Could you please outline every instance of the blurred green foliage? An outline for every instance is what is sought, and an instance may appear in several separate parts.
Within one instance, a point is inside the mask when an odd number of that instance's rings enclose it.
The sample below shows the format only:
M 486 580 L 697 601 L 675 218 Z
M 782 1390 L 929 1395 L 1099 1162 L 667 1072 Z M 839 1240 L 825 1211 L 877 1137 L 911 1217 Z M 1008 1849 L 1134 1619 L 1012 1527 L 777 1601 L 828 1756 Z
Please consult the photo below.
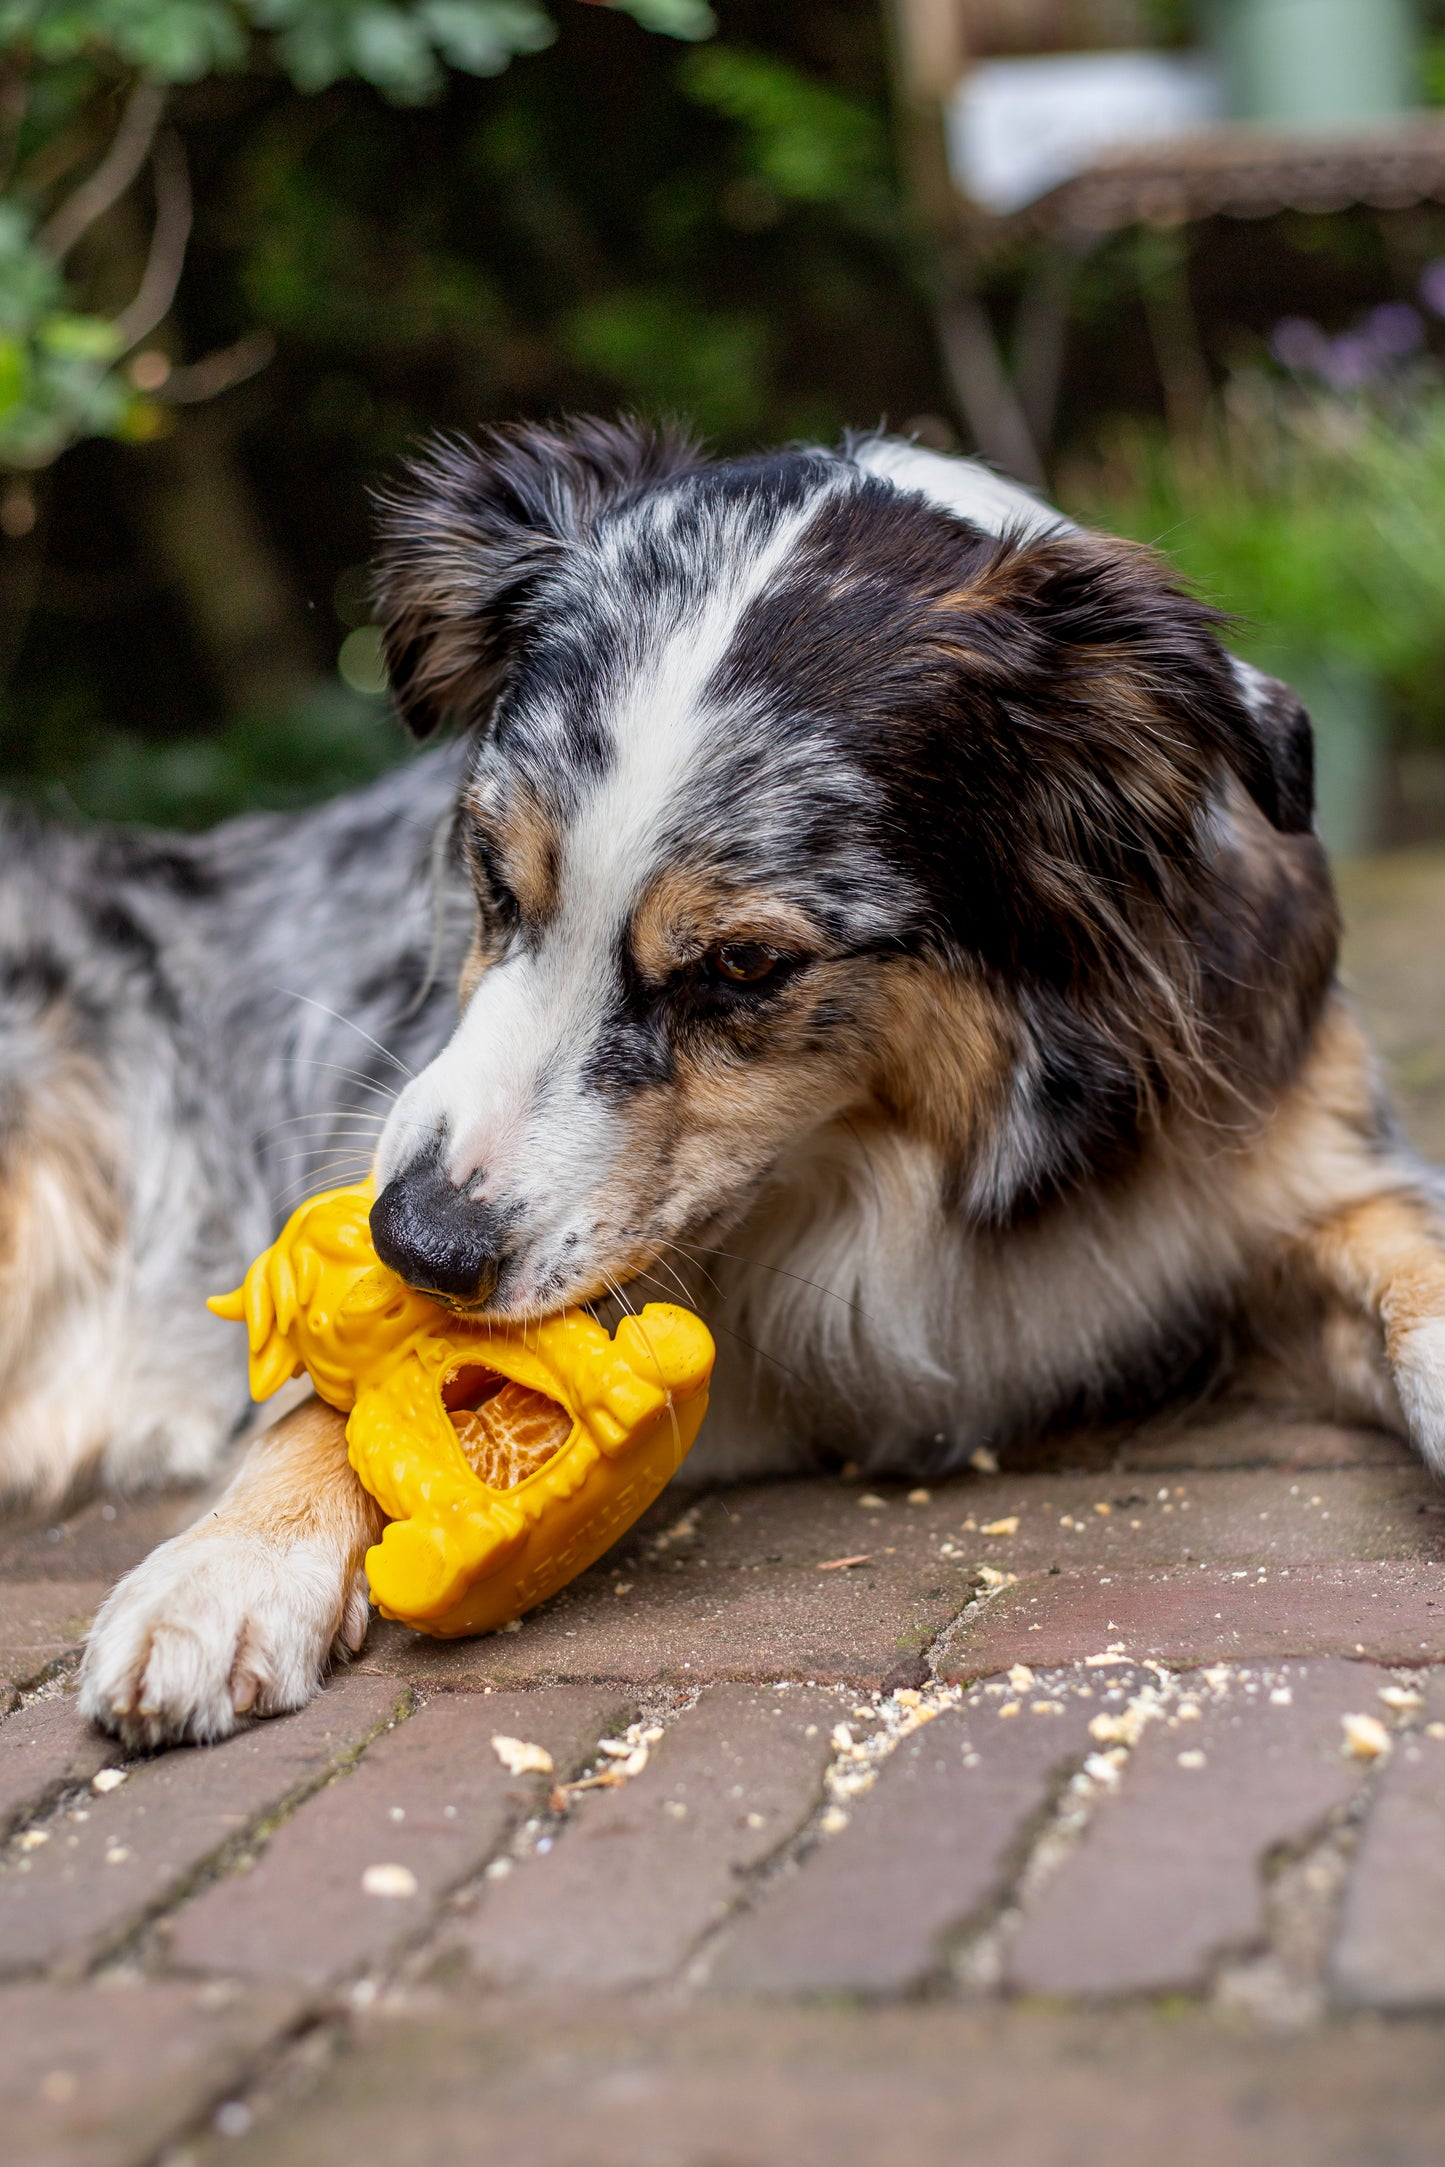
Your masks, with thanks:
M 680 0 L 555 0 L 546 18 L 560 33 L 544 51 L 521 51 L 524 9 L 473 9 L 509 23 L 514 65 L 494 77 L 450 71 L 439 95 L 418 103 L 375 45 L 358 46 L 352 0 L 307 0 L 341 73 L 315 91 L 295 43 L 301 0 L 196 0 L 195 52 L 245 21 L 245 55 L 171 89 L 166 111 L 190 161 L 196 216 L 185 273 L 166 321 L 130 356 L 90 354 L 55 437 L 93 435 L 42 466 L 39 446 L 0 488 L 0 776 L 0 787 L 55 793 L 88 812 L 195 822 L 239 804 L 288 804 L 367 774 L 399 748 L 381 699 L 345 677 L 370 537 L 368 494 L 424 431 L 565 410 L 635 408 L 683 416 L 724 450 L 941 409 L 928 311 L 902 256 L 891 174 L 884 14 L 873 0 L 723 0 L 716 13 Z M 136 287 L 154 214 L 145 179 L 75 249 L 64 290 L 45 272 L 56 307 L 106 324 Z M 87 113 L 74 168 L 34 204 L 33 231 L 111 141 L 128 77 L 116 53 L 80 48 L 70 118 Z M 194 403 L 211 357 L 270 339 L 275 359 L 212 401 Z M 163 8 L 110 0 L 111 22 L 134 26 Z M 411 5 L 387 11 L 435 33 L 442 11 Z
M 431 100 L 441 93 L 448 69 L 483 78 L 552 43 L 556 26 L 537 0 L 0 0 L 0 58 L 6 78 L 10 152 L 0 209 L 0 465 L 39 468 L 80 437 L 111 434 L 141 441 L 157 432 L 156 408 L 118 369 L 125 352 L 155 327 L 149 320 L 136 330 L 121 315 L 84 310 L 68 281 L 63 262 L 85 225 L 62 244 L 50 237 L 67 223 L 67 204 L 50 202 L 92 137 L 105 148 L 106 123 L 118 89 L 189 85 L 214 72 L 272 67 L 300 93 L 316 94 L 352 76 L 401 105 Z M 684 39 L 710 35 L 714 18 L 700 0 L 608 0 L 652 28 Z M 126 108 L 108 155 L 122 150 L 133 105 Z
M 1102 458 L 1071 468 L 1061 493 L 1076 516 L 1165 550 L 1192 586 L 1231 617 L 1231 645 L 1261 666 L 1284 676 L 1329 672 L 1382 686 L 1415 734 L 1445 736 L 1445 387 L 1432 376 L 1389 392 L 1347 397 L 1252 368 L 1235 375 L 1197 432 L 1182 436 L 1139 422 L 1116 429 Z

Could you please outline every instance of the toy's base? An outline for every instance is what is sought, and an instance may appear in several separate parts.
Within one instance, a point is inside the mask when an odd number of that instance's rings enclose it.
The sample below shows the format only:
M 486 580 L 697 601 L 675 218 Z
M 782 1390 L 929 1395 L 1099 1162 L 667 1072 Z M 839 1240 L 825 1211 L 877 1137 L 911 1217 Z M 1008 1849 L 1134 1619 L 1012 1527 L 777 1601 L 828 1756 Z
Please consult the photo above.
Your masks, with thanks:
M 569 1470 L 581 1476 L 568 1497 L 550 1496 L 535 1518 L 527 1512 L 528 1484 L 509 1494 L 524 1523 L 502 1564 L 476 1579 L 467 1527 L 451 1528 L 416 1518 L 392 1521 L 365 1558 L 372 1599 L 381 1614 L 434 1637 L 462 1637 L 497 1630 L 539 1605 L 595 1562 L 657 1498 L 695 1440 L 708 1404 L 705 1386 L 662 1410 L 615 1460 L 584 1439 L 568 1448 Z

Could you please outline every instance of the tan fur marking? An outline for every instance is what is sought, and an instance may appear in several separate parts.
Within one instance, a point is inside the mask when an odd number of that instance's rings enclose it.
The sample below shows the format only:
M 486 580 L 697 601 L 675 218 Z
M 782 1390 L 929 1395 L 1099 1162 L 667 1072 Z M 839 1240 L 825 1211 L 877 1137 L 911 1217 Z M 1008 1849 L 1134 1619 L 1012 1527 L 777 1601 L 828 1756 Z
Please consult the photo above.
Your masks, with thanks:
M 34 1350 L 37 1338 L 63 1302 L 97 1286 L 113 1268 L 125 1226 L 118 1146 L 99 1071 L 81 1057 L 61 1056 L 46 1071 L 42 1082 L 0 1132 L 0 1384 L 12 1377 Z
M 741 889 L 704 870 L 674 867 L 657 874 L 637 906 L 632 919 L 632 947 L 639 967 L 647 979 L 659 983 L 682 963 L 719 944 L 755 941 L 787 951 L 815 949 L 819 930 L 805 914 L 767 890 Z
M 301 1539 L 322 1541 L 346 1558 L 348 1571 L 359 1570 L 366 1547 L 379 1540 L 386 1517 L 352 1471 L 347 1455 L 346 1418 L 317 1397 L 310 1399 L 281 1419 L 257 1441 L 217 1512 L 200 1522 L 195 1532 L 201 1538 L 221 1533 L 250 1534 L 285 1544 Z
M 887 965 L 883 972 L 885 1009 L 876 1040 L 883 1049 L 883 1065 L 877 1088 L 878 1101 L 907 1130 L 933 1144 L 953 1167 L 963 1166 L 1005 1104 L 1012 1056 L 1011 1037 L 1006 1011 L 982 986 L 911 961 Z

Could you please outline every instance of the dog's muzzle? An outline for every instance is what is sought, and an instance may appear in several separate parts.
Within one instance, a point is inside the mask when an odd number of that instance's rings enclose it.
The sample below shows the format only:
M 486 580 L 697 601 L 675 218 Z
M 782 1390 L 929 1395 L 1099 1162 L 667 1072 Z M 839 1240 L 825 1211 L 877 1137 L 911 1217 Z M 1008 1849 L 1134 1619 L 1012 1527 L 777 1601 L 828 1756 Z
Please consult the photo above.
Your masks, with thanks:
M 496 1288 L 503 1257 L 501 1220 L 489 1205 L 467 1197 L 453 1185 L 436 1155 L 428 1155 L 414 1161 L 387 1184 L 370 1211 L 371 1238 L 380 1259 L 415 1289 L 472 1305 L 484 1303 Z

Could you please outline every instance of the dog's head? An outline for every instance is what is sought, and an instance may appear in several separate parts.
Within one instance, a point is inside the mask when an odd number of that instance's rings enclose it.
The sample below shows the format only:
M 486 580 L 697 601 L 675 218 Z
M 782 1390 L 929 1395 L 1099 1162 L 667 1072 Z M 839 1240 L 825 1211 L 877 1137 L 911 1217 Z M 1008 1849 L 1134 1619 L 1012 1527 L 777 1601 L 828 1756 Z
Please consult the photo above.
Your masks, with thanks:
M 592 422 L 441 446 L 390 507 L 381 599 L 392 682 L 403 713 L 419 733 L 455 717 L 474 731 L 458 826 L 476 893 L 477 927 L 455 1037 L 399 1100 L 378 1156 L 377 1246 L 411 1281 L 510 1318 L 593 1297 L 733 1221 L 770 1177 L 827 1124 L 884 1117 L 931 1139 L 957 1207 L 996 1222 L 1126 1148 L 1175 1071 L 1199 1059 L 1198 898 L 1231 820 L 1284 832 L 1309 826 L 1308 731 L 1296 709 L 1251 685 L 1218 646 L 1209 616 L 1141 552 L 1081 535 L 981 471 L 880 441 L 713 465 L 682 441 Z

